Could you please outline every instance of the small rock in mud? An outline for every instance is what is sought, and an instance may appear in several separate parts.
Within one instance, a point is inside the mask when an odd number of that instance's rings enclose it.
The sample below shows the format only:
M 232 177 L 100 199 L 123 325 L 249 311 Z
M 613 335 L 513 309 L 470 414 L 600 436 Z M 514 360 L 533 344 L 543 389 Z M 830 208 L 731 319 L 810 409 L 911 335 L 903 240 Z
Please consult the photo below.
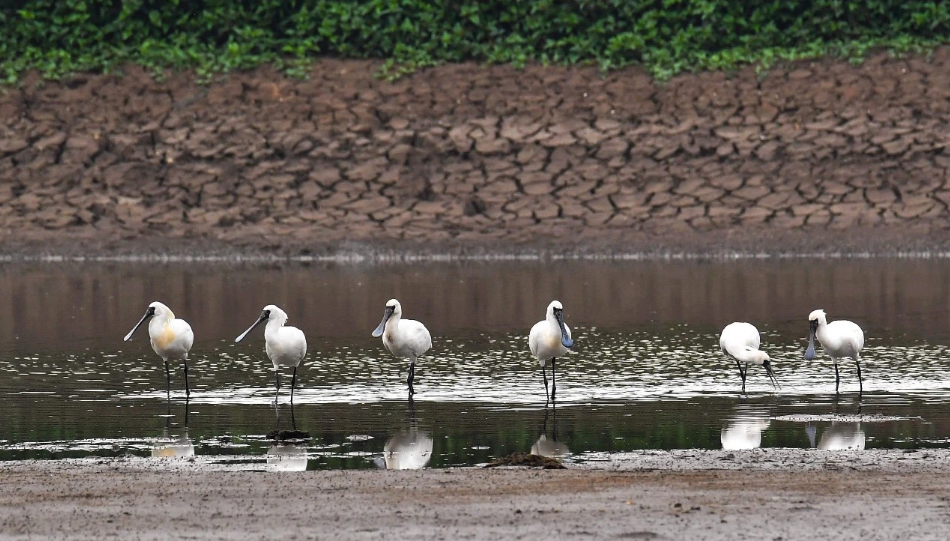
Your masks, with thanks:
M 266 438 L 279 441 L 296 440 L 310 439 L 310 435 L 308 432 L 296 430 L 273 430 L 266 435 Z
M 514 453 L 483 466 L 487 468 L 502 466 L 515 466 L 538 467 L 545 469 L 566 469 L 562 462 L 554 458 L 526 453 Z

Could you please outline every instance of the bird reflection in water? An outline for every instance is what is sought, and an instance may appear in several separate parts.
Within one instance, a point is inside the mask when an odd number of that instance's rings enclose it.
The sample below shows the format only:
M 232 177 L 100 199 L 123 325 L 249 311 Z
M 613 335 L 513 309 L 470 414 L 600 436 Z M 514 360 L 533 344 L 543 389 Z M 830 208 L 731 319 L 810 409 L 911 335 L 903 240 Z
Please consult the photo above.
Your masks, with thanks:
M 276 471 L 306 471 L 308 460 L 305 445 L 290 443 L 275 443 L 268 448 L 266 461 L 269 469 Z
M 188 435 L 188 401 L 186 398 L 183 432 L 178 435 L 170 435 L 172 413 L 171 412 L 170 399 L 167 403 L 167 410 L 162 436 L 155 441 L 152 446 L 151 453 L 151 457 L 170 458 L 176 458 L 193 457 L 195 453 L 193 444 Z
M 762 432 L 770 427 L 770 414 L 766 411 L 758 411 L 741 408 L 737 410 L 736 414 L 721 430 L 721 442 L 723 450 L 746 450 L 760 448 L 762 439 Z
M 823 431 L 817 445 L 818 450 L 832 450 L 836 451 L 849 450 L 864 450 L 866 443 L 866 436 L 858 422 L 839 422 L 833 421 L 829 427 Z
M 409 429 L 395 433 L 384 445 L 383 456 L 375 460 L 375 464 L 382 469 L 400 470 L 421 469 L 427 466 L 431 458 L 433 450 L 433 439 L 427 432 L 419 430 L 413 403 L 410 398 L 409 405 Z
M 541 435 L 531 449 L 530 454 L 547 457 L 556 458 L 562 458 L 570 455 L 571 451 L 565 444 L 558 441 L 557 436 L 556 408 L 552 402 L 551 408 L 545 407 L 541 432 Z M 547 437 L 547 426 L 549 415 L 553 416 L 553 426 L 552 437 L 549 441 Z
M 266 462 L 269 470 L 278 471 L 305 471 L 307 467 L 307 441 L 310 436 L 308 432 L 297 431 L 294 410 L 294 403 L 292 399 L 289 404 L 291 424 L 291 430 L 281 430 L 280 415 L 280 407 L 275 401 L 274 406 L 276 415 L 277 427 L 267 437 L 275 440 L 268 449 Z
M 816 444 L 817 428 L 812 422 L 806 425 L 805 430 L 811 447 L 823 450 L 841 451 L 846 450 L 865 450 L 866 436 L 862 429 L 859 422 L 845 422 L 832 420 L 830 426 L 822 431 L 821 435 Z M 834 416 L 841 415 L 841 408 L 837 393 L 834 402 Z M 856 402 L 856 415 L 861 415 L 863 405 L 859 396 Z

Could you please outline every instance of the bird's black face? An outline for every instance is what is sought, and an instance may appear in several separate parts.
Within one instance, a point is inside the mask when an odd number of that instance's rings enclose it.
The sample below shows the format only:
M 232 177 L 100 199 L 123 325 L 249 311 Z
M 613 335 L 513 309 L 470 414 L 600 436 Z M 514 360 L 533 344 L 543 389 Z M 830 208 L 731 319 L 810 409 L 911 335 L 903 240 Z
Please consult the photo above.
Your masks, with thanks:
M 155 315 L 155 307 L 151 306 L 149 306 L 147 310 L 145 315 L 146 317 L 150 317 Z
M 265 320 L 269 319 L 270 313 L 270 311 L 268 310 L 263 310 L 261 315 L 260 318 L 261 320 Z

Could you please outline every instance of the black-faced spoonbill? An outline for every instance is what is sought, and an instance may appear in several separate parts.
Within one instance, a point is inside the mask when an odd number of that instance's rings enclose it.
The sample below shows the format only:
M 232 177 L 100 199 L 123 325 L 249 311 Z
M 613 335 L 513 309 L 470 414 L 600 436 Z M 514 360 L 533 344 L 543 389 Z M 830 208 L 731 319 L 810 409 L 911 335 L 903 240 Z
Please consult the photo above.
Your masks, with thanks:
M 288 319 L 286 312 L 274 305 L 266 305 L 258 318 L 249 328 L 236 338 L 235 343 L 239 342 L 258 325 L 266 321 L 264 334 L 265 338 L 265 352 L 274 365 L 276 376 L 276 390 L 279 395 L 280 383 L 280 367 L 293 367 L 293 373 L 291 395 L 291 403 L 293 400 L 297 369 L 306 354 L 307 346 L 304 334 L 300 329 L 284 325 Z M 275 404 L 278 398 L 275 394 Z
M 177 319 L 174 314 L 166 305 L 156 301 L 151 303 L 142 318 L 128 334 L 124 337 L 124 341 L 129 341 L 136 330 L 149 318 L 148 331 L 151 345 L 154 351 L 163 359 L 166 374 L 167 394 L 170 394 L 170 381 L 169 360 L 182 360 L 186 392 L 186 396 L 190 396 L 188 377 L 187 357 L 194 341 L 194 336 L 191 326 L 182 319 Z
M 760 334 L 753 325 L 743 322 L 735 322 L 726 326 L 721 333 L 720 342 L 721 351 L 734 359 L 739 370 L 742 381 L 742 392 L 745 392 L 745 387 L 748 368 L 751 364 L 763 366 L 774 387 L 778 386 L 772 369 L 769 355 L 759 350 L 760 342 Z
M 555 299 L 547 307 L 545 320 L 538 322 L 531 328 L 529 336 L 529 345 L 532 355 L 537 358 L 540 363 L 546 391 L 546 400 L 554 401 L 556 390 L 555 362 L 556 358 L 564 356 L 574 344 L 569 328 L 563 321 L 563 305 Z M 545 370 L 548 361 L 551 361 L 552 371 L 552 386 L 548 395 L 548 383 Z
M 816 337 L 825 351 L 831 356 L 834 364 L 836 379 L 836 394 L 839 387 L 839 380 L 838 359 L 848 357 L 854 359 L 859 380 L 859 393 L 863 393 L 863 385 L 860 366 L 860 354 L 864 344 L 864 333 L 858 325 L 850 321 L 840 320 L 828 323 L 824 311 L 819 309 L 811 312 L 809 316 L 809 339 L 807 348 L 804 354 L 805 360 L 814 360 L 816 356 L 814 341 Z
M 402 319 L 402 308 L 398 300 L 391 299 L 386 303 L 383 317 L 379 325 L 372 333 L 373 338 L 382 336 L 383 345 L 396 357 L 410 360 L 409 374 L 407 380 L 410 398 L 414 393 L 413 382 L 415 361 L 430 349 L 432 345 L 430 333 L 421 322 L 408 319 Z

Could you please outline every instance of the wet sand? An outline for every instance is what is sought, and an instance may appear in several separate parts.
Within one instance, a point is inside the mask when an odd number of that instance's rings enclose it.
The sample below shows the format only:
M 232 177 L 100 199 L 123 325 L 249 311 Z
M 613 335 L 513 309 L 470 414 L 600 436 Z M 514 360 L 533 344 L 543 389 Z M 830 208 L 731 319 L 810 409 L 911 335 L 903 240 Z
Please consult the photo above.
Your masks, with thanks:
M 228 466 L 210 464 L 203 458 L 169 460 L 140 458 L 8 462 L 0 465 L 0 537 L 142 538 L 291 539 L 316 538 L 367 539 L 399 537 L 409 538 L 542 539 L 581 538 L 674 539 L 944 539 L 950 519 L 946 483 L 950 450 L 833 452 L 783 449 L 743 451 L 689 451 L 629 453 L 563 470 L 499 469 L 460 469 L 409 471 L 315 471 L 295 473 L 221 471 Z

